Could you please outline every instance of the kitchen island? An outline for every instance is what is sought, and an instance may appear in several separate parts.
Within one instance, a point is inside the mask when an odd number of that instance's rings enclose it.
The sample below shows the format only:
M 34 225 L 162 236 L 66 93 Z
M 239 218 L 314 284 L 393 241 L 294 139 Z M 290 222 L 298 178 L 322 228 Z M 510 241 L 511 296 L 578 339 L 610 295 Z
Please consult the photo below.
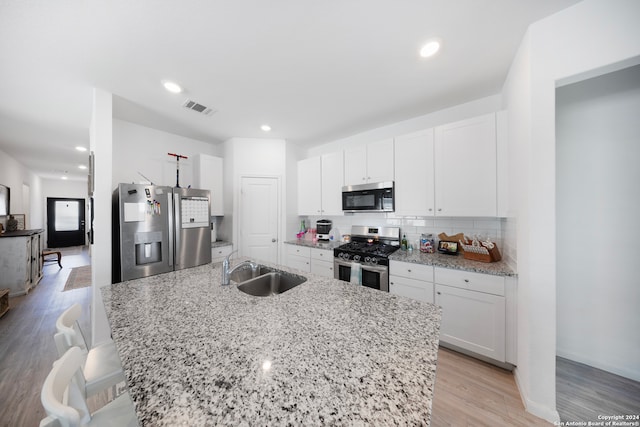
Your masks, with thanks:
M 216 263 L 115 284 L 101 289 L 114 340 L 123 363 L 128 385 L 141 425 L 167 426 L 244 425 L 380 425 L 429 424 L 435 380 L 441 310 L 434 305 L 306 273 L 307 281 L 283 294 L 266 297 L 255 297 L 242 293 L 235 285 L 221 286 L 221 266 Z M 282 271 L 300 272 L 277 266 Z

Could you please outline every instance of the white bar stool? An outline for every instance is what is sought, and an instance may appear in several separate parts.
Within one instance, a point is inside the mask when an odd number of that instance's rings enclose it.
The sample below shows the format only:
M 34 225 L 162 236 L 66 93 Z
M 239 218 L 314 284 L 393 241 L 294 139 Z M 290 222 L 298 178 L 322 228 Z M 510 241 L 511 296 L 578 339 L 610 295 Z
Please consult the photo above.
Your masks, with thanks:
M 117 426 L 126 427 L 134 427 L 139 425 L 132 400 L 127 392 L 115 399 L 92 414 L 90 413 L 84 396 L 78 384 L 74 381 L 84 362 L 84 355 L 80 348 L 74 346 L 64 353 L 62 357 L 55 362 L 52 369 L 46 378 L 41 393 L 41 402 L 48 416 L 40 422 L 40 427 L 51 427 L 55 426 L 74 427 L 88 426 L 95 427 Z
M 92 396 L 110 387 L 125 381 L 124 371 L 114 341 L 109 341 L 89 349 L 79 328 L 77 321 L 81 315 L 82 307 L 76 303 L 62 313 L 58 318 L 56 324 L 57 333 L 53 336 L 60 357 L 72 347 L 79 347 L 85 358 L 81 369 L 82 373 L 77 379 L 78 384 L 86 397 Z

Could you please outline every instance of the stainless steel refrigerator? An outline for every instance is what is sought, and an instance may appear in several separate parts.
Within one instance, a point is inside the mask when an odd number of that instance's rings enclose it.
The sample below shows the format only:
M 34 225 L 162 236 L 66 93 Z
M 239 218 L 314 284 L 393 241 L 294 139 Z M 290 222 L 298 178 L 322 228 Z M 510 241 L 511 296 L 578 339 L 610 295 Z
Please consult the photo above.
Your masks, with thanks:
M 120 184 L 113 193 L 112 262 L 112 283 L 193 267 L 211 262 L 210 195 L 208 190 L 180 188 L 139 184 Z

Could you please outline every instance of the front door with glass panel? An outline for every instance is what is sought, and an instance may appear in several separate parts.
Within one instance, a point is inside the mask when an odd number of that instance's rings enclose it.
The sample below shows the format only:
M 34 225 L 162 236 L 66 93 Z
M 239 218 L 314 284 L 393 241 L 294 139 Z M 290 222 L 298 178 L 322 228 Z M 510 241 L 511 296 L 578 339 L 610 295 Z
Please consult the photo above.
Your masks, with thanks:
M 85 245 L 85 199 L 55 198 L 47 198 L 47 247 L 52 248 L 75 246 Z

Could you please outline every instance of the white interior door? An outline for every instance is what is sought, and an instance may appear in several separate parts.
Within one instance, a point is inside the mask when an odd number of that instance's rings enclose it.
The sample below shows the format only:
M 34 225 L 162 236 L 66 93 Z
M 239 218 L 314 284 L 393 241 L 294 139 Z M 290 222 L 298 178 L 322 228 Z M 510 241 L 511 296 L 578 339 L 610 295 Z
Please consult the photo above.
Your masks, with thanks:
M 250 177 L 243 177 L 241 184 L 240 214 L 239 235 L 241 251 L 241 255 L 252 259 L 278 263 L 278 209 L 279 205 L 278 178 Z

